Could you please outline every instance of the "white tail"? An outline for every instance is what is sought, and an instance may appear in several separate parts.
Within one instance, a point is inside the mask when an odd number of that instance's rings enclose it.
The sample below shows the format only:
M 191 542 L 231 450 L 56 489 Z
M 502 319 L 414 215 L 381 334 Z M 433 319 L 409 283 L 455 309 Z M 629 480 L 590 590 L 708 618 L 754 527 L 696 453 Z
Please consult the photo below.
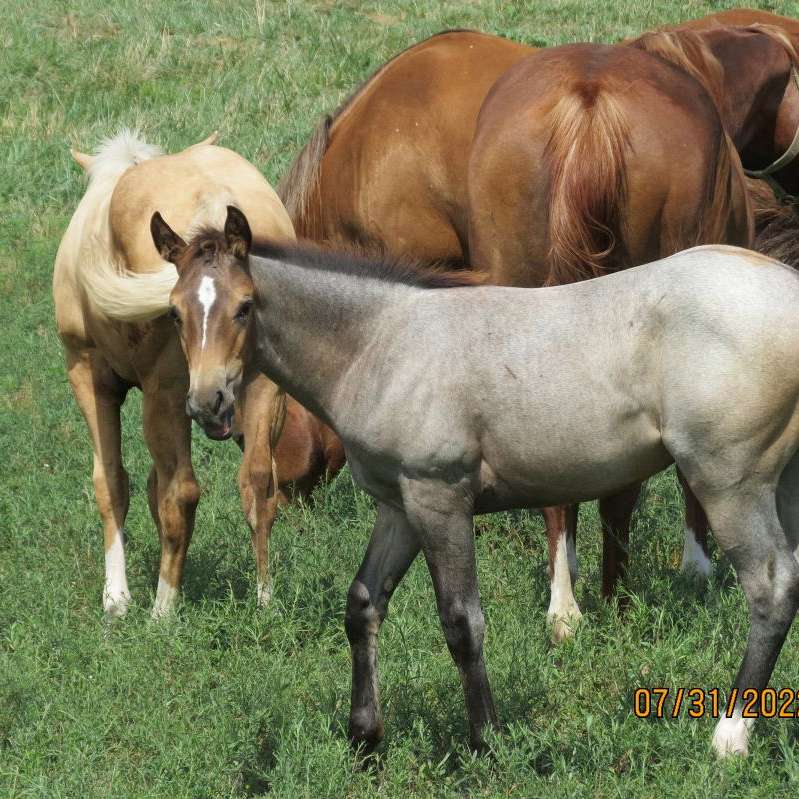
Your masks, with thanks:
M 137 322 L 149 320 L 161 315 L 169 308 L 169 295 L 178 278 L 174 265 L 165 262 L 160 270 L 148 273 L 132 273 L 121 269 L 109 259 L 106 248 L 94 246 L 85 248 L 86 256 L 83 260 L 82 283 L 88 299 L 98 312 L 107 318 L 127 322 Z
M 163 155 L 161 148 L 147 143 L 141 139 L 138 131 L 125 128 L 114 136 L 103 140 L 94 155 L 87 157 L 73 150 L 73 156 L 86 170 L 92 181 L 102 177 L 117 177 L 128 168 L 143 161 Z
M 165 263 L 157 271 L 146 273 L 131 273 L 112 259 L 109 232 L 106 219 L 102 224 L 99 235 L 85 236 L 78 261 L 80 265 L 80 281 L 88 300 L 100 314 L 110 319 L 128 322 L 145 321 L 163 314 L 169 306 L 169 295 L 177 279 L 176 267 Z M 121 174 L 132 166 L 163 154 L 161 149 L 142 140 L 138 131 L 125 128 L 115 135 L 104 140 L 93 156 L 89 156 L 73 151 L 73 155 L 89 175 L 90 188 L 83 200 L 95 205 L 99 199 L 109 197 Z M 87 207 L 83 213 L 91 213 Z

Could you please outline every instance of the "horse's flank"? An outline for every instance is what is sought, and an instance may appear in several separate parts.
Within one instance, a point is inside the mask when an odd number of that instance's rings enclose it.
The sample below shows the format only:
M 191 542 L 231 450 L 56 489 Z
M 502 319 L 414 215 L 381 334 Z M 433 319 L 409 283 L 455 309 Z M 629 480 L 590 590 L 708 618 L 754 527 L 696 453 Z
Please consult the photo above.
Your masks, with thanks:
M 383 64 L 353 90 L 339 105 L 333 112 L 324 115 L 316 126 L 309 140 L 297 156 L 277 186 L 277 193 L 296 227 L 299 235 L 310 235 L 300 229 L 299 221 L 304 217 L 319 180 L 322 159 L 328 147 L 332 127 L 345 112 L 349 110 L 369 85 L 387 70 L 395 61 L 408 52 L 441 35 L 458 32 L 467 32 L 467 29 L 449 29 L 437 33 L 404 49 Z

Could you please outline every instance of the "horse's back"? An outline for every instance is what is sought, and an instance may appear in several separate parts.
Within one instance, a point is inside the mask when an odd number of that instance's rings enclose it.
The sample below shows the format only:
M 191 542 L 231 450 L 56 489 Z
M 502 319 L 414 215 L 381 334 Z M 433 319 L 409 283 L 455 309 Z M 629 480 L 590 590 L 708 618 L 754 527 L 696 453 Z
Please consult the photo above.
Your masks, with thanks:
M 794 19 L 757 9 L 735 8 L 708 15 L 702 18 L 681 23 L 674 27 L 680 29 L 704 30 L 718 26 L 748 26 L 756 24 L 774 25 L 781 28 L 794 37 L 799 35 L 799 21 Z

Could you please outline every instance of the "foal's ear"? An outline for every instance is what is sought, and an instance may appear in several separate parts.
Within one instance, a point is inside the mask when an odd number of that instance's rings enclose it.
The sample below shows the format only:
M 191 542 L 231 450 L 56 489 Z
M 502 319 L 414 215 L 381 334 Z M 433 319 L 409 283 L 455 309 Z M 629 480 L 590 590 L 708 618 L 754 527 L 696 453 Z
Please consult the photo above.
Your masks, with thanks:
M 150 226 L 152 238 L 155 246 L 162 258 L 166 261 L 176 264 L 182 254 L 187 246 L 184 240 L 170 228 L 158 211 L 152 215 Z
M 237 258 L 241 260 L 246 259 L 252 243 L 252 235 L 249 225 L 245 216 L 239 209 L 234 206 L 227 206 L 227 216 L 224 228 L 224 233 L 229 251 Z

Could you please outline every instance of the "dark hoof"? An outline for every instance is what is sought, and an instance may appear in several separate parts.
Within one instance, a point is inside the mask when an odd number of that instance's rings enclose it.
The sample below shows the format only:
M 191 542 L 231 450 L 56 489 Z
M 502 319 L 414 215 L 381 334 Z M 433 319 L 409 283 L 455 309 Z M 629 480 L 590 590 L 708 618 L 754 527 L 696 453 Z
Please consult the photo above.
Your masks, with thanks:
M 352 747 L 364 753 L 369 753 L 383 740 L 384 730 L 382 720 L 376 717 L 374 713 L 365 709 L 356 711 L 351 714 L 348 733 Z

